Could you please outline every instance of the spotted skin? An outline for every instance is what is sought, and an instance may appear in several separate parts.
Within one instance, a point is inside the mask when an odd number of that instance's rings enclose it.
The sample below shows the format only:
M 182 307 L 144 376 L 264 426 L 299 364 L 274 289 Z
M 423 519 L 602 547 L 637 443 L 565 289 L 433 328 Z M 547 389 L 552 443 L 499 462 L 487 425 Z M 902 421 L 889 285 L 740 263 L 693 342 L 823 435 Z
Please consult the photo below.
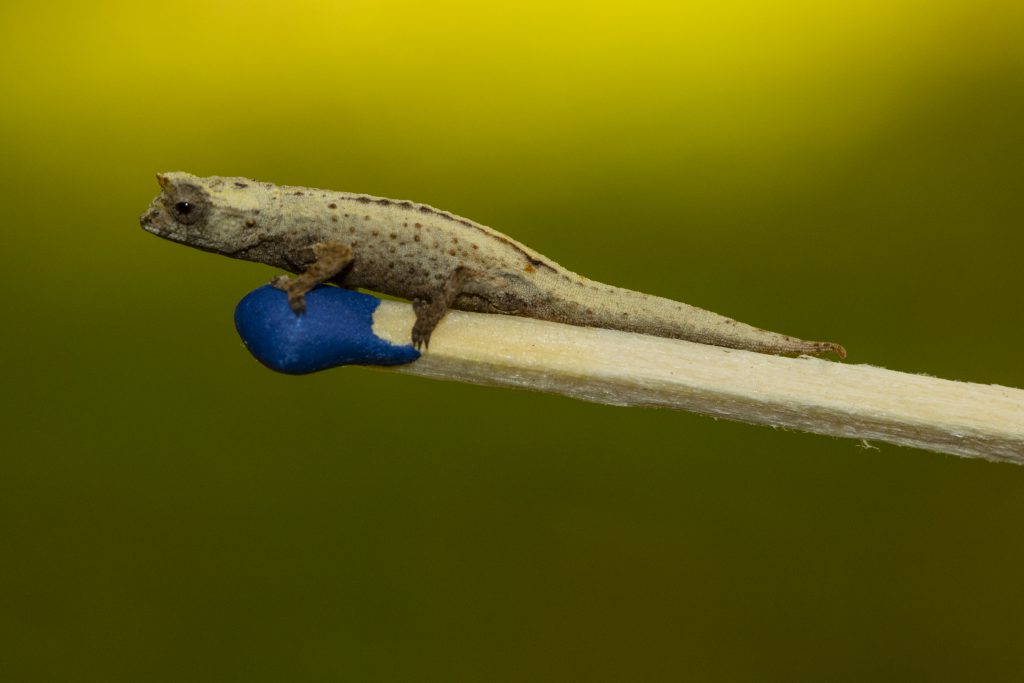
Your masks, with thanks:
M 835 353 L 845 358 L 845 349 L 837 343 L 807 341 L 754 327 L 688 304 L 599 283 L 574 273 L 502 233 L 459 216 L 418 203 L 343 192 L 271 184 L 238 177 L 200 177 L 178 171 L 157 175 L 162 190 L 139 220 L 146 231 L 203 250 L 270 265 L 299 275 L 295 278 L 278 277 L 272 283 L 287 292 L 292 309 L 302 312 L 305 294 L 322 281 L 349 288 L 363 288 L 411 300 L 417 317 L 411 335 L 416 346 L 427 346 L 432 331 L 448 309 L 515 315 L 575 325 L 615 329 L 765 353 L 789 355 Z

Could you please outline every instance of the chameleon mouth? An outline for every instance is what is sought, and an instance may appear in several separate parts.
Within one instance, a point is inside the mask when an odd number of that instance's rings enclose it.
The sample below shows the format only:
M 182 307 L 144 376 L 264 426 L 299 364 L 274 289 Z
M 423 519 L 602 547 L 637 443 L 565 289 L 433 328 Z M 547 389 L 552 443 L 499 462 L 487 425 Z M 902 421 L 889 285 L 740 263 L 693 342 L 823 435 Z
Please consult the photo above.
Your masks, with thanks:
M 174 225 L 169 223 L 167 216 L 162 207 L 158 206 L 156 201 L 146 212 L 141 215 L 139 221 L 140 225 L 145 231 L 165 239 L 176 241 L 183 241 L 183 238 L 176 229 Z
M 153 234 L 162 235 L 164 234 L 157 225 L 157 220 L 159 213 L 158 209 L 150 208 L 140 218 L 140 226 L 145 230 Z

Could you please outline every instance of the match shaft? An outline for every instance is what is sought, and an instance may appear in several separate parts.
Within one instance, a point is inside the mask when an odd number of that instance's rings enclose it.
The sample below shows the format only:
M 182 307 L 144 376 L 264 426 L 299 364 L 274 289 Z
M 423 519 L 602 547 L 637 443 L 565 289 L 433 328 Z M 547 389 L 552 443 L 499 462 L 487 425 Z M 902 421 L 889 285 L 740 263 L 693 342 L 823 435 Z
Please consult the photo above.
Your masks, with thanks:
M 957 455 L 1024 464 L 1024 390 L 954 381 L 808 357 L 788 358 L 605 329 L 585 328 L 516 317 L 450 311 L 438 326 L 425 353 L 414 363 L 387 369 L 396 372 L 488 385 L 530 389 L 613 405 L 666 407 L 755 424 L 764 424 L 853 439 L 885 442 Z M 407 344 L 414 317 L 409 305 L 384 300 L 374 314 L 374 333 L 392 343 Z

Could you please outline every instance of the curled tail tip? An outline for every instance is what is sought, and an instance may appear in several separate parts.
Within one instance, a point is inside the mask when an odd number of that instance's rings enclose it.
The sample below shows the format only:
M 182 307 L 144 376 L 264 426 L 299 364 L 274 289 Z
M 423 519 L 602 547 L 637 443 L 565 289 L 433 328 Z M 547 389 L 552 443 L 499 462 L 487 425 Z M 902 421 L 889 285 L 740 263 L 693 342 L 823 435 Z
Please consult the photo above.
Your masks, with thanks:
M 821 352 L 832 352 L 837 354 L 840 359 L 845 359 L 847 356 L 847 351 L 841 344 L 830 342 L 825 342 L 820 345 Z

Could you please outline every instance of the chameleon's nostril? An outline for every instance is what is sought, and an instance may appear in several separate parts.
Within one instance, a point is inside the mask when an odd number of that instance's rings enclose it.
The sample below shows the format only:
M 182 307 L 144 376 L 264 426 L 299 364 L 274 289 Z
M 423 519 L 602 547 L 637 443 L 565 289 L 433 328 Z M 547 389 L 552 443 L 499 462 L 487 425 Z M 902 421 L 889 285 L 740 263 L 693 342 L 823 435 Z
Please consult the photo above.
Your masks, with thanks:
M 150 232 L 157 232 L 156 224 L 155 223 L 158 213 L 156 209 L 150 209 L 140 217 L 140 225 L 146 230 Z

